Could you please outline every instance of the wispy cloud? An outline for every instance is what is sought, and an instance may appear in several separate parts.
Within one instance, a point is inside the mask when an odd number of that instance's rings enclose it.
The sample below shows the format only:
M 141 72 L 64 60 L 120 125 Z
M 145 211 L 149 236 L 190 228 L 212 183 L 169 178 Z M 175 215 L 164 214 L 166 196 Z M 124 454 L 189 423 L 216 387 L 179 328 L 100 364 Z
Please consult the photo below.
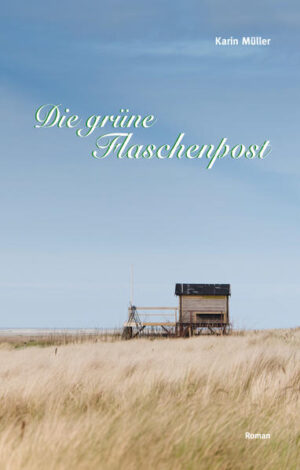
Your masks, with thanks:
M 111 42 L 94 45 L 95 50 L 100 53 L 131 58 L 138 57 L 160 57 L 164 58 L 171 57 L 193 58 L 212 57 L 235 58 L 247 57 L 255 55 L 261 55 L 267 53 L 266 49 L 241 46 L 217 46 L 215 43 L 215 36 L 208 39 L 176 41 L 154 42 Z

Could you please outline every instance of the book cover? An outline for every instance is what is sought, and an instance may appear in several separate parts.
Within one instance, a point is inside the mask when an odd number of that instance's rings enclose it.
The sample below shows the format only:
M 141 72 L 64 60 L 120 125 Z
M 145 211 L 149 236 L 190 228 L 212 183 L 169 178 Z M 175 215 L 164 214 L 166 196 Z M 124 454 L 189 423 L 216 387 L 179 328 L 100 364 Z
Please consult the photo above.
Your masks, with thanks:
M 294 470 L 299 469 L 299 342 L 299 162 L 297 138 L 299 133 L 299 33 L 300 9 L 297 1 L 156 1 L 148 2 L 132 0 L 42 2 L 12 0 L 1 5 L 1 89 L 2 142 L 1 161 L 0 368 L 0 467 L 7 470 L 122 469 L 247 469 Z

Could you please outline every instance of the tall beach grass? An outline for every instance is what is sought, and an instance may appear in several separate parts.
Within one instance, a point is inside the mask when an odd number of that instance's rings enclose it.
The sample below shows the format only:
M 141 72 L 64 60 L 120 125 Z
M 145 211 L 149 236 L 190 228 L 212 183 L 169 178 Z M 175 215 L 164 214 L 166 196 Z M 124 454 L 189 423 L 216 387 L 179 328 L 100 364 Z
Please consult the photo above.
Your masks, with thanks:
M 6 341 L 0 347 L 0 468 L 4 470 L 123 469 L 245 470 L 249 469 L 278 470 L 299 470 L 300 428 L 299 424 L 300 350 L 300 329 L 253 332 L 224 337 L 205 336 L 186 339 L 139 339 L 128 341 L 88 341 L 31 348 L 15 346 Z M 271 434 L 271 439 L 245 439 L 245 432 Z

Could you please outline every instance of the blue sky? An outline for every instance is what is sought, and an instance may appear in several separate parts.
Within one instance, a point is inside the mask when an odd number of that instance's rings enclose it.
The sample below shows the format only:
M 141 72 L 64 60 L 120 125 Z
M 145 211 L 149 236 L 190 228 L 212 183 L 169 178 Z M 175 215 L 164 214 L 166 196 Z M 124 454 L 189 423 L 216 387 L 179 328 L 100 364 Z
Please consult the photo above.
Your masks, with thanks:
M 152 2 L 114 1 L 104 3 L 68 1 L 53 3 L 11 1 L 2 7 L 1 28 L 1 78 L 0 82 L 2 138 L 0 195 L 1 199 L 0 300 L 2 327 L 99 327 L 120 326 L 125 319 L 129 297 L 129 271 L 132 263 L 135 271 L 135 303 L 147 305 L 177 305 L 174 290 L 176 282 L 227 282 L 232 284 L 231 313 L 235 326 L 251 328 L 290 327 L 299 325 L 299 143 L 299 42 L 300 8 L 296 1 L 276 1 L 250 2 L 224 1 Z M 115 113 L 124 106 L 137 114 L 154 114 L 158 120 L 154 127 L 135 134 L 135 139 L 147 143 L 170 143 L 182 131 L 188 143 L 216 143 L 225 135 L 231 142 L 252 143 L 271 139 L 272 153 L 264 161 L 222 160 L 210 171 L 206 171 L 201 161 L 111 160 L 97 161 L 91 157 L 95 138 L 78 139 L 70 129 L 34 129 L 34 112 L 43 103 L 61 104 L 80 116 Z M 272 41 L 269 48 L 215 48 L 214 37 L 248 35 L 270 37 Z

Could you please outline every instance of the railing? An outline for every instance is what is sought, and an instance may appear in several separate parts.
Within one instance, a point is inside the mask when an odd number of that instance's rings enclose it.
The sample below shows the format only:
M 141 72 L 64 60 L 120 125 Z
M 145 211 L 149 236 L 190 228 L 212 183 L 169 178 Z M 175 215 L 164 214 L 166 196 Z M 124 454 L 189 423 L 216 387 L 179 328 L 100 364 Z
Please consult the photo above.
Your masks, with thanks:
M 137 306 L 135 307 L 137 314 L 141 326 L 175 326 L 178 320 L 178 307 L 153 307 Z M 127 326 L 134 326 L 127 322 Z M 128 308 L 129 312 L 131 311 L 131 307 Z M 150 321 L 154 318 L 155 316 L 155 321 Z M 147 312 L 151 311 L 151 313 L 144 313 Z M 161 312 L 159 313 L 152 313 L 154 312 Z

